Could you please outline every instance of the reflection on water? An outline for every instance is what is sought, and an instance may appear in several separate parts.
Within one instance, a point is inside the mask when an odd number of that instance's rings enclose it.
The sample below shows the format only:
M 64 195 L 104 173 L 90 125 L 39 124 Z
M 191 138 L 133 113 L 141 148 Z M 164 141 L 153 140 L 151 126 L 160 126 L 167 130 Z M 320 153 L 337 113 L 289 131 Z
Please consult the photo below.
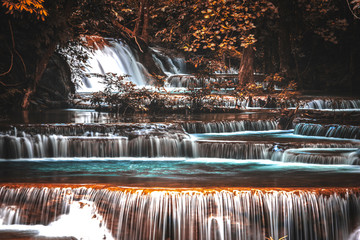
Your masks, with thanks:
M 161 158 L 152 160 L 145 158 L 107 158 L 103 159 L 95 158 L 91 159 L 87 158 L 62 158 L 58 159 L 37 159 L 0 161 L 0 181 L 4 183 L 25 182 L 59 183 L 106 183 L 124 186 L 159 187 L 351 187 L 358 186 L 357 181 L 360 177 L 360 166 L 342 165 L 324 165 L 293 163 L 281 163 L 268 160 L 243 160 L 205 159 Z

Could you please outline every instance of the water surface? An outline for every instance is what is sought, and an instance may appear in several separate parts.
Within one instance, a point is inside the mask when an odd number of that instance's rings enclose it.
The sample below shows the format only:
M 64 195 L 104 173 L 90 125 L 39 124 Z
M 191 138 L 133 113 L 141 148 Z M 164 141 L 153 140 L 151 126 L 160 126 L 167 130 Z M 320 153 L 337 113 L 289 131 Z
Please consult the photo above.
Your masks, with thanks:
M 83 158 L 60 158 L 52 159 L 4 160 L 0 162 L 0 183 L 20 183 L 24 182 L 45 183 L 78 183 L 99 184 L 104 183 L 119 186 L 160 187 L 357 187 L 360 176 L 360 166 L 344 165 L 326 165 L 276 162 L 269 160 L 243 160 L 209 159 L 159 158 L 155 159 L 139 158 L 95 158 L 91 159 Z

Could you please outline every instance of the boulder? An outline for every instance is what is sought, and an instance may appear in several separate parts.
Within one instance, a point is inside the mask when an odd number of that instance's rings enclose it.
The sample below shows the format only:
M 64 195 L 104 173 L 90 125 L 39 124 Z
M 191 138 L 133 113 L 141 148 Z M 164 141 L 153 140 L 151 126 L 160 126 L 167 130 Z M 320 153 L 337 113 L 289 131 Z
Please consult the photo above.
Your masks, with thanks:
M 37 96 L 45 100 L 50 101 L 68 101 L 69 95 L 75 93 L 75 88 L 74 84 L 71 80 L 71 70 L 68 64 L 64 58 L 60 55 L 55 53 L 51 58 L 43 75 L 38 85 Z

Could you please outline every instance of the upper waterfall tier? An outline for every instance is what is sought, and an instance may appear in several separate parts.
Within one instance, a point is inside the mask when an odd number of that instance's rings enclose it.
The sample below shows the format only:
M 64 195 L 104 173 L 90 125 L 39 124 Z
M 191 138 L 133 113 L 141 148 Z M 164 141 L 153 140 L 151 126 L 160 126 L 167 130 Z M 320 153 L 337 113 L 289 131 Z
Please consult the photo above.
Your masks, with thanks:
M 143 86 L 146 85 L 148 76 L 146 76 L 146 70 L 142 64 L 139 61 L 135 52 L 127 45 L 121 42 L 117 41 L 111 41 L 109 46 L 105 46 L 102 48 L 98 49 L 93 52 L 89 52 L 90 57 L 87 63 L 88 67 L 85 72 L 89 77 L 83 79 L 83 85 L 76 91 L 81 92 L 93 92 L 100 91 L 104 89 L 104 85 L 101 78 L 95 76 L 91 76 L 91 74 L 100 74 L 113 73 L 119 75 L 130 75 L 129 80 L 139 86 Z
M 153 52 L 152 56 L 155 63 L 167 76 L 183 74 L 186 74 L 187 72 L 186 62 L 184 58 L 180 57 L 171 57 L 169 56 L 159 49 L 155 48 L 150 48 Z

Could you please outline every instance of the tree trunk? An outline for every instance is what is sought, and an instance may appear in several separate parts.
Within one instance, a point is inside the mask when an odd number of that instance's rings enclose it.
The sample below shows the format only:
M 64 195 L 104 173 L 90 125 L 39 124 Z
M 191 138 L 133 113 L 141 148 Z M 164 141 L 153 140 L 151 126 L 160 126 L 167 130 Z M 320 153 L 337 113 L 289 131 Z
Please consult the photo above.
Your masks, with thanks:
M 282 27 L 279 31 L 279 57 L 280 63 L 279 68 L 280 72 L 285 74 L 286 75 L 290 74 L 291 70 L 290 66 L 291 58 L 291 50 L 289 36 L 288 32 L 284 29 Z
M 142 38 L 145 42 L 147 45 L 149 42 L 149 36 L 148 32 L 149 24 L 149 2 L 148 0 L 144 0 L 145 2 L 144 15 L 144 19 L 142 31 L 142 35 L 141 36 Z
M 29 100 L 32 94 L 36 93 L 37 86 L 46 68 L 50 58 L 55 51 L 56 49 L 57 44 L 58 43 L 55 42 L 51 43 L 47 50 L 42 57 L 36 66 L 36 68 L 32 83 L 28 87 L 25 92 L 25 94 L 22 101 L 22 106 L 21 104 L 22 109 L 28 109 L 29 105 Z
M 273 56 L 273 47 L 270 41 L 266 41 L 264 45 L 264 72 L 267 74 L 273 73 L 275 72 L 274 68 L 275 69 L 272 58 Z
M 240 64 L 238 79 L 239 79 L 239 84 L 244 86 L 245 85 L 248 83 L 253 83 L 254 81 L 254 65 L 253 67 L 254 59 L 254 51 L 252 46 L 251 45 L 246 48 L 243 49 L 243 52 Z
M 360 71 L 359 67 L 358 67 L 360 63 L 360 55 L 358 51 L 353 51 L 350 53 L 349 60 L 349 72 L 352 90 L 352 93 L 356 96 L 360 96 L 360 80 L 359 82 Z
M 286 75 L 291 75 L 294 60 L 293 62 L 291 51 L 290 31 L 289 28 L 292 23 L 292 5 L 291 1 L 278 0 L 279 22 L 279 34 L 278 38 L 279 46 L 278 44 L 279 52 L 279 56 L 280 64 L 279 68 L 280 72 Z
M 34 74 L 32 74 L 32 78 L 25 92 L 22 102 L 21 106 L 24 110 L 28 109 L 30 103 L 30 99 L 32 95 L 36 92 L 37 86 L 42 77 L 43 74 L 52 55 L 55 51 L 58 44 L 58 42 L 56 41 L 52 41 L 47 47 L 46 51 L 45 51 L 37 62 Z M 67 0 L 64 6 L 64 10 L 63 15 L 64 15 L 64 19 L 68 19 L 68 18 L 72 12 L 73 1 L 71 0 Z
M 142 20 L 143 13 L 144 9 L 144 1 L 146 0 L 141 0 L 140 3 L 139 10 L 138 12 L 136 21 L 135 26 L 133 33 L 134 36 L 138 36 L 140 32 L 140 27 Z

